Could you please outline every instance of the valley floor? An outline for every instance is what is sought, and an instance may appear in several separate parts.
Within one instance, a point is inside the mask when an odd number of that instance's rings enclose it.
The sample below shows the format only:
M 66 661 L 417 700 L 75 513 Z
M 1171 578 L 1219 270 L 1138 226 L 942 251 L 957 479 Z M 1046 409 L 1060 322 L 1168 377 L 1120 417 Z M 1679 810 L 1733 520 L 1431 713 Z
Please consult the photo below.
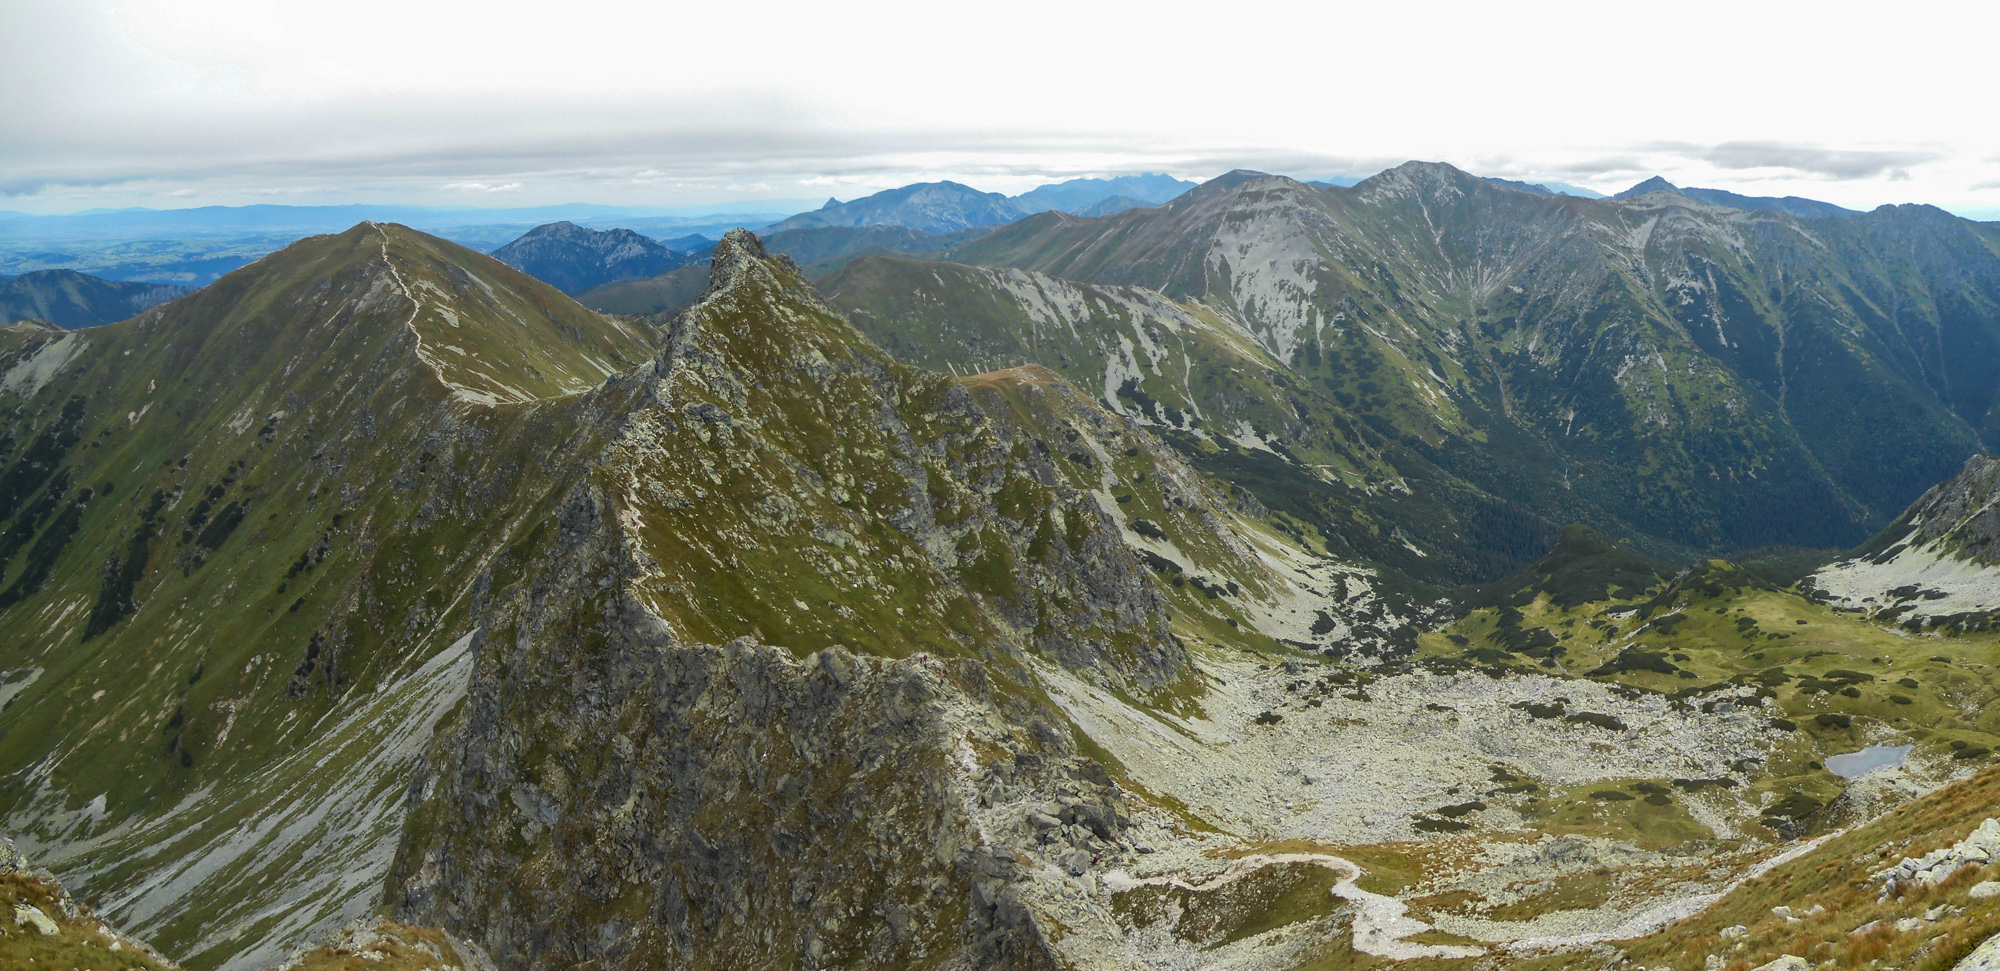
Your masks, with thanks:
M 1768 766 L 1797 759 L 1800 745 L 1778 702 L 1742 685 L 1721 685 L 1689 699 L 1572 677 L 1424 664 L 1380 673 L 1208 645 L 1200 657 L 1206 690 L 1198 717 L 1180 717 L 1127 701 L 1050 667 L 1038 671 L 1051 696 L 1115 765 L 1121 782 L 1143 802 L 1125 852 L 1096 877 L 1049 874 L 1060 885 L 1043 901 L 1066 931 L 1062 950 L 1081 966 L 1187 968 L 1335 967 L 1348 962 L 1479 959 L 1486 966 L 1512 966 L 1540 955 L 1589 954 L 1662 936 L 1707 909 L 1722 910 L 1772 873 L 1896 815 L 1877 815 L 1972 775 L 1976 765 L 1929 749 L 1848 782 L 1824 832 L 1784 839 Z

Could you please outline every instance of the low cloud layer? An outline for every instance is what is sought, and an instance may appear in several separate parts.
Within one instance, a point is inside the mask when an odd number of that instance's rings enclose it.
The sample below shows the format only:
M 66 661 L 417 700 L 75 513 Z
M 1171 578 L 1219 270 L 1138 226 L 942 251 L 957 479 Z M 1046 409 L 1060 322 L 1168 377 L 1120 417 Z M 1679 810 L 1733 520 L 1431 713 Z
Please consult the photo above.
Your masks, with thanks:
M 1891 149 L 1887 150 L 1841 149 L 1822 146 L 1767 142 L 1729 142 L 1687 153 L 1726 170 L 1778 170 L 1812 178 L 1835 180 L 1856 180 L 1880 178 L 1908 180 L 1911 167 L 1948 158 L 1948 153 L 1932 150 Z
M 0 207 L 52 211 L 99 205 L 349 201 L 696 204 L 740 197 L 852 196 L 909 181 L 948 178 L 1007 193 L 1066 177 L 1160 171 L 1199 179 L 1240 167 L 1311 177 L 1365 175 L 1411 158 L 1448 161 L 1478 173 L 1615 190 L 1652 176 L 1761 194 L 1808 193 L 1846 204 L 2000 201 L 2000 137 L 1938 91 L 1983 91 L 1976 25 L 1898 16 L 1861 44 L 1838 27 L 1698 0 L 1683 15 L 1728 18 L 1740 33 L 1783 32 L 1792 42 L 1745 59 L 1721 48 L 1677 50 L 1671 75 L 1635 73 L 1631 48 L 1597 41 L 1649 26 L 1650 15 L 1536 0 L 1526 12 L 1475 4 L 1341 9 L 1254 0 L 1193 32 L 1170 17 L 1137 18 L 1110 4 L 1029 0 L 1005 8 L 937 7 L 876 0 L 841 7 L 775 0 L 750 24 L 730 9 L 579 0 L 564 9 L 498 0 L 474 23 L 442 0 L 352 0 L 339 16 L 247 0 L 81 0 L 65 4 L 1 4 Z M 1826 65 L 1863 52 L 1870 72 L 1828 72 Z M 1063 39 L 1117 36 L 1115 45 Z

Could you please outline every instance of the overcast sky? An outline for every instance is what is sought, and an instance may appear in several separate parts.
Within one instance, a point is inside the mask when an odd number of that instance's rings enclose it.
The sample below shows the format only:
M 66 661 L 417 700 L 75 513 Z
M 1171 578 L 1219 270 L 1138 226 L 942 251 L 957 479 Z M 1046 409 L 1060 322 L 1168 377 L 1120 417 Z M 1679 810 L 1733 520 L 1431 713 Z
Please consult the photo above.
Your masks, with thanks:
M 1917 201 L 2000 219 L 2000 136 L 1990 64 L 2000 5 L 1972 3 L 1603 3 L 1231 2 L 1194 5 L 1091 2 L 705 2 L 348 0 L 312 4 L 264 0 L 0 0 L 0 209 L 53 213 L 97 206 L 381 202 L 518 206 L 566 202 L 674 206 L 744 199 L 852 198 L 880 188 L 943 177 L 1010 194 L 1067 177 L 1161 171 L 1199 180 L 1239 166 L 1305 177 L 1367 174 L 1411 158 L 1447 161 L 1480 174 L 1574 183 L 1610 193 L 1649 176 L 1761 195 L 1799 194 L 1857 207 Z

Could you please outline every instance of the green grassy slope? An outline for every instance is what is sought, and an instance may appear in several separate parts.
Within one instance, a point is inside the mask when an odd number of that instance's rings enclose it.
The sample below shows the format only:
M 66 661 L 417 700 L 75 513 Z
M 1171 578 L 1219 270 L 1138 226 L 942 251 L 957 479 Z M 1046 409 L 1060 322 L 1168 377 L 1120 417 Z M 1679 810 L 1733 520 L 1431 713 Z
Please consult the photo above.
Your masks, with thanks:
M 2000 867 L 1973 865 L 1932 886 L 1906 885 L 1887 892 L 1878 874 L 1902 861 L 1958 842 L 1994 815 L 2000 800 L 2000 769 L 1991 769 L 1945 787 L 1877 819 L 1845 831 L 1753 877 L 1692 916 L 1642 936 L 1565 950 L 1508 954 L 1497 965 L 1527 971 L 1598 968 L 1609 962 L 1682 971 L 1710 968 L 1749 971 L 1792 954 L 1814 966 L 1950 971 L 1978 946 L 2000 932 L 1990 897 L 1976 900 L 1969 892 L 1976 884 L 2000 878 Z M 1422 959 L 1394 965 L 1415 971 L 1496 966 L 1492 959 L 1452 961 Z M 1329 954 L 1330 966 L 1373 967 L 1378 961 Z
M 168 861 L 137 851 L 172 840 L 199 846 L 269 804 L 333 797 L 353 763 L 374 757 L 342 721 L 377 689 L 401 684 L 459 635 L 473 581 L 494 563 L 567 474 L 559 456 L 592 435 L 574 397 L 486 404 L 567 390 L 644 358 L 641 339 L 492 260 L 398 227 L 359 226 L 345 234 L 307 239 L 176 303 L 132 320 L 44 343 L 8 370 L 5 472 L 0 608 L 13 634 L 0 644 L 10 695 L 0 733 L 0 796 L 10 829 L 48 848 L 41 856 L 96 895 L 135 887 Z M 161 945 L 206 965 L 267 930 L 235 923 L 271 901 L 270 873 L 217 874 L 196 906 L 176 908 L 170 925 L 149 923 L 155 903 L 126 898 Z M 177 820 L 134 842 L 135 824 Z
M 2000 697 L 2000 639 L 1991 634 L 1913 636 L 1860 614 L 1831 609 L 1722 560 L 1702 562 L 1668 577 L 1653 564 L 1607 545 L 1591 533 L 1574 529 L 1529 575 L 1476 592 L 1463 619 L 1421 638 L 1419 657 L 1428 664 L 1472 664 L 1494 671 L 1541 671 L 1608 682 L 1685 706 L 1754 705 L 1791 737 L 1779 756 L 1759 767 L 1760 779 L 1738 798 L 1766 801 L 1761 826 L 1783 838 L 1850 821 L 1852 813 L 1868 809 L 1842 805 L 1848 783 L 1825 768 L 1825 758 L 1875 745 L 1913 744 L 1912 758 L 1947 769 L 1981 767 L 2000 743 L 2000 720 L 1993 705 Z M 1573 716 L 1560 705 L 1543 717 Z M 1588 794 L 1577 794 L 1573 802 L 1589 804 Z

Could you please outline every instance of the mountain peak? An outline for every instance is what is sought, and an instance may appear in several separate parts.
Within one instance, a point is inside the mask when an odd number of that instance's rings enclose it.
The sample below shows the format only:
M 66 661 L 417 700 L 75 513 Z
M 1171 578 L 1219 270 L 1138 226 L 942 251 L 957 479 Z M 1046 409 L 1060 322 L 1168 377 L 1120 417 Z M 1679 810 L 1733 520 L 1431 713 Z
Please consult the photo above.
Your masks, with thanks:
M 1381 172 L 1357 184 L 1354 188 L 1370 194 L 1401 189 L 1426 192 L 1445 186 L 1457 187 L 1460 191 L 1497 188 L 1486 180 L 1472 175 L 1448 163 L 1417 160 L 1411 160 Z
M 1676 195 L 1682 194 L 1682 189 L 1660 176 L 1656 175 L 1614 195 L 1612 198 L 1620 200 L 1634 198 L 1655 192 L 1665 192 Z
M 793 229 L 827 227 L 863 227 L 881 225 L 901 225 L 932 233 L 947 233 L 962 229 L 1011 222 L 1029 213 L 1021 206 L 1001 194 L 982 192 L 954 181 L 907 184 L 844 203 L 831 200 L 819 210 L 797 214 L 764 230 L 768 234 Z
M 716 245 L 710 257 L 710 277 L 704 292 L 704 299 L 717 293 L 737 285 L 744 275 L 763 268 L 774 259 L 758 236 L 748 229 L 737 228 L 728 231 Z
M 1155 206 L 1169 201 L 1196 187 L 1194 183 L 1156 172 L 1139 175 L 1125 175 L 1108 179 L 1082 178 L 1042 186 L 1014 198 L 1015 202 L 1031 212 L 1054 210 L 1089 216 L 1105 215 L 1127 208 Z M 1134 204 L 1116 201 L 1122 199 Z
M 685 262 L 678 253 L 654 240 L 628 229 L 594 230 L 564 220 L 539 226 L 490 253 L 494 258 L 570 294 L 578 294 L 613 281 L 654 276 L 671 270 Z
M 1433 178 L 1472 179 L 1470 174 L 1449 163 L 1423 160 L 1409 160 L 1387 170 L 1383 174 L 1395 173 L 1410 176 L 1425 176 Z
M 1270 178 L 1271 174 L 1257 170 L 1240 168 L 1235 169 L 1202 183 L 1200 188 L 1226 188 L 1263 178 Z
M 1795 196 L 1779 197 L 1754 197 L 1719 189 L 1677 186 L 1661 177 L 1655 176 L 1613 196 L 1613 200 L 1629 200 L 1660 191 L 1705 205 L 1747 211 L 1766 210 L 1802 218 L 1847 218 L 1860 213 L 1833 204 Z
M 1520 190 L 1476 176 L 1448 163 L 1412 160 L 1386 170 L 1356 184 L 1354 188 L 1365 199 L 1379 202 L 1402 198 L 1415 198 L 1427 200 L 1481 198 L 1498 198 L 1512 195 Z
M 1269 173 L 1248 169 L 1235 169 L 1202 183 L 1179 198 L 1191 201 L 1206 199 L 1249 183 L 1262 179 L 1273 178 Z
M 135 366 L 157 354 L 160 371 L 190 377 L 219 397 L 250 391 L 238 386 L 246 374 L 291 373 L 307 362 L 361 386 L 382 379 L 362 376 L 368 368 L 403 369 L 415 361 L 454 399 L 482 405 L 523 402 L 583 391 L 644 357 L 652 343 L 646 336 L 587 310 L 543 282 L 461 246 L 394 223 L 361 222 L 342 234 L 307 237 L 141 319 L 143 334 L 122 330 L 107 336 L 140 342 L 129 349 Z M 260 306 L 320 308 L 315 315 L 259 313 Z

